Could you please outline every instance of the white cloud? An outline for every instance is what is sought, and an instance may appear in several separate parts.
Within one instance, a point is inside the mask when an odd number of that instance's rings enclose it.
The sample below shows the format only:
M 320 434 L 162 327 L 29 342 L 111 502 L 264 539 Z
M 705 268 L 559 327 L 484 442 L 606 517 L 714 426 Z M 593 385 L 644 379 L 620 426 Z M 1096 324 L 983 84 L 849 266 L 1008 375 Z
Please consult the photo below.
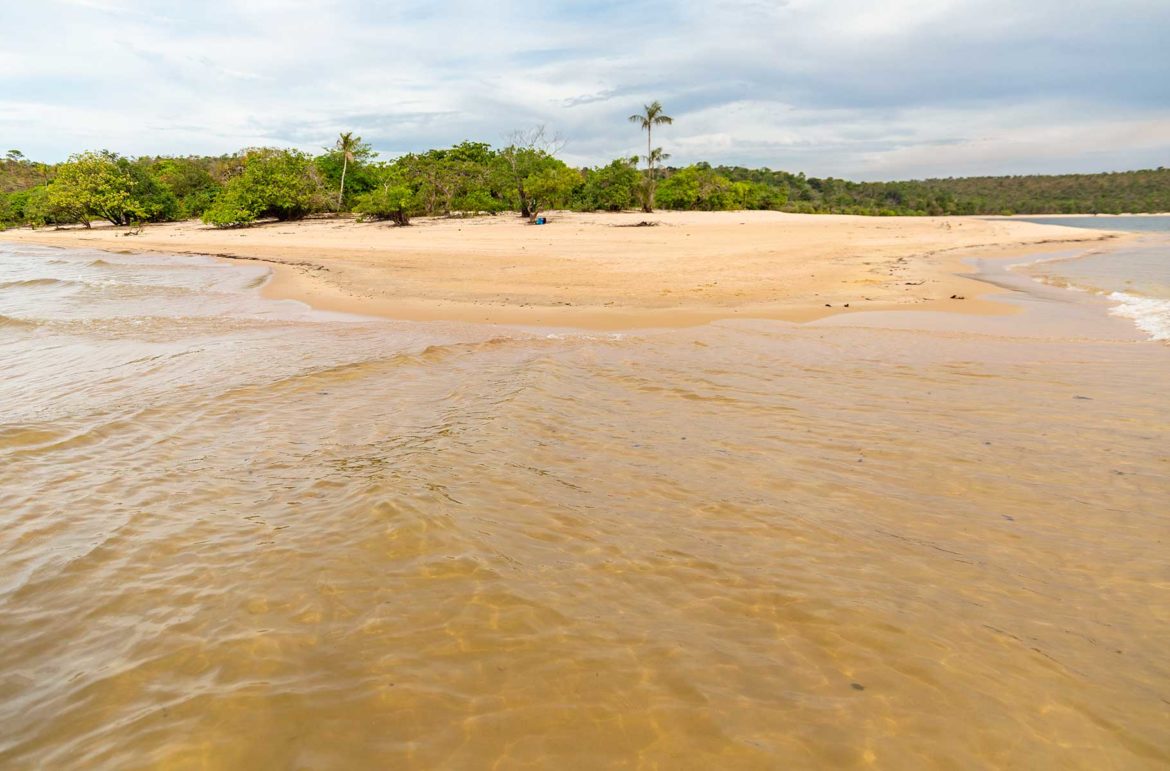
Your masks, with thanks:
M 499 142 L 513 129 L 543 123 L 567 136 L 566 160 L 590 164 L 645 151 L 640 135 L 624 118 L 652 99 L 662 99 L 677 122 L 654 135 L 679 164 L 702 159 L 859 178 L 1120 168 L 1164 164 L 1170 148 L 1163 129 L 1170 114 L 1170 59 L 1162 51 L 1170 26 L 1170 4 L 1153 0 L 1118 0 L 1107 7 L 1078 4 L 1075 14 L 1061 0 L 918 0 L 712 0 L 706 2 L 583 3 L 522 0 L 488 10 L 473 0 L 388 5 L 372 0 L 213 0 L 184 6 L 165 0 L 58 0 L 0 6 L 5 45 L 0 55 L 0 143 L 50 161 L 83 149 L 106 147 L 130 154 L 228 152 L 247 145 L 274 144 L 317 150 L 341 130 L 355 130 L 390 154 L 469 139 Z

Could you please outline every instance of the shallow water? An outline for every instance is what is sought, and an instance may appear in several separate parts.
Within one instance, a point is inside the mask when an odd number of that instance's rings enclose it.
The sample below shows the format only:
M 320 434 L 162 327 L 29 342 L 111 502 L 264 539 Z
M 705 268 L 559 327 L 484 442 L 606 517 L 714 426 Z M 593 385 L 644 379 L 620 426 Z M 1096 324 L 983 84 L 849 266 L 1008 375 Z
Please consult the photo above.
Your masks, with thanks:
M 1164 345 L 1141 341 L 1095 307 L 1074 310 L 1102 322 L 1098 333 L 1016 335 L 1036 312 L 938 332 L 848 324 L 723 323 L 682 330 L 607 335 L 335 318 L 257 297 L 264 269 L 195 259 L 0 246 L 0 768 L 390 768 L 1163 767 L 1170 762 L 1170 667 L 1165 656 L 1170 518 L 1170 358 Z
M 1033 216 L 1015 217 L 1011 219 L 1043 224 L 1138 233 L 1170 233 L 1170 215 L 1095 215 L 1093 216 Z
M 1170 342 L 1170 238 L 1163 236 L 1147 236 L 1124 246 L 1048 258 L 1017 266 L 1021 272 L 1050 285 L 1096 294 L 1110 300 L 1113 315 L 1128 319 L 1151 339 Z

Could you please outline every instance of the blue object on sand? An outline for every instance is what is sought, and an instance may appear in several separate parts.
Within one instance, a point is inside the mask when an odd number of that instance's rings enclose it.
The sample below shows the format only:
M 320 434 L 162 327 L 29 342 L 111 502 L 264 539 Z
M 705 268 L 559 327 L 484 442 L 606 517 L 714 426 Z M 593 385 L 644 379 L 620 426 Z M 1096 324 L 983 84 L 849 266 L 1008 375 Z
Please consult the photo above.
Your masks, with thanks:
M 546 224 L 546 220 L 547 221 L 545 217 L 537 217 L 535 220 L 535 224 L 538 225 L 542 225 Z

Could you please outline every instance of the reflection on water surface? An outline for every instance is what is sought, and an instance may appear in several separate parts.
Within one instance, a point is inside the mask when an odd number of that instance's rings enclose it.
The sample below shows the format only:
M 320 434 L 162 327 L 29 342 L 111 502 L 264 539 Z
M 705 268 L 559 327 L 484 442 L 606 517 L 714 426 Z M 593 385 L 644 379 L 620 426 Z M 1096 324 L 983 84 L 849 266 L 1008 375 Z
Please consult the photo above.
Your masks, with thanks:
M 258 269 L 177 258 L 24 249 L 0 253 L 0 635 L 0 766 L 15 768 L 310 768 L 413 767 L 700 768 L 1001 766 L 1158 767 L 1170 763 L 1170 669 L 1164 656 L 1170 464 L 1166 348 L 1132 341 L 1015 339 L 968 333 L 725 323 L 693 329 L 597 336 L 331 318 L 255 297 Z

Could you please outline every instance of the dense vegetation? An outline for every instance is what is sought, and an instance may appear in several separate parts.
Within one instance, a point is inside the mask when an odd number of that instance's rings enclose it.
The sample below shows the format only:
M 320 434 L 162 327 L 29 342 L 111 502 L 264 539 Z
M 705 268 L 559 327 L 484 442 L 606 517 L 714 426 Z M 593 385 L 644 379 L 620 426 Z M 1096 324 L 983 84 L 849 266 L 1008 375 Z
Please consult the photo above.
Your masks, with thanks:
M 1097 174 L 1011 176 L 934 179 L 911 181 L 859 183 L 830 178 L 820 179 L 766 169 L 754 170 L 737 167 L 716 167 L 713 173 L 733 182 L 749 182 L 785 192 L 788 200 L 783 210 L 810 213 L 847 213 L 875 215 L 948 215 L 1157 213 L 1170 211 L 1170 168 Z
M 881 215 L 921 215 L 1170 212 L 1170 169 L 1084 175 L 990 177 L 871 183 L 816 178 L 780 171 L 697 164 L 683 168 L 665 167 L 666 154 L 650 145 L 650 128 L 670 121 L 656 102 L 644 114 L 632 116 L 647 132 L 646 167 L 638 169 L 638 158 L 621 158 L 593 168 L 572 168 L 556 157 L 557 146 L 539 131 L 517 134 L 506 148 L 471 142 L 383 161 L 358 137 L 343 133 L 335 146 L 316 156 L 293 150 L 257 147 L 222 157 L 125 157 L 105 151 L 79 154 L 60 164 L 39 164 L 12 150 L 0 162 L 0 226 L 82 224 L 101 219 L 117 225 L 196 218 L 219 227 L 243 226 L 261 220 L 289 220 L 319 213 L 344 212 L 405 225 L 415 216 L 493 214 L 512 211 L 531 218 L 553 208 L 605 211 L 658 207 L 685 210 L 769 209 L 794 212 Z

